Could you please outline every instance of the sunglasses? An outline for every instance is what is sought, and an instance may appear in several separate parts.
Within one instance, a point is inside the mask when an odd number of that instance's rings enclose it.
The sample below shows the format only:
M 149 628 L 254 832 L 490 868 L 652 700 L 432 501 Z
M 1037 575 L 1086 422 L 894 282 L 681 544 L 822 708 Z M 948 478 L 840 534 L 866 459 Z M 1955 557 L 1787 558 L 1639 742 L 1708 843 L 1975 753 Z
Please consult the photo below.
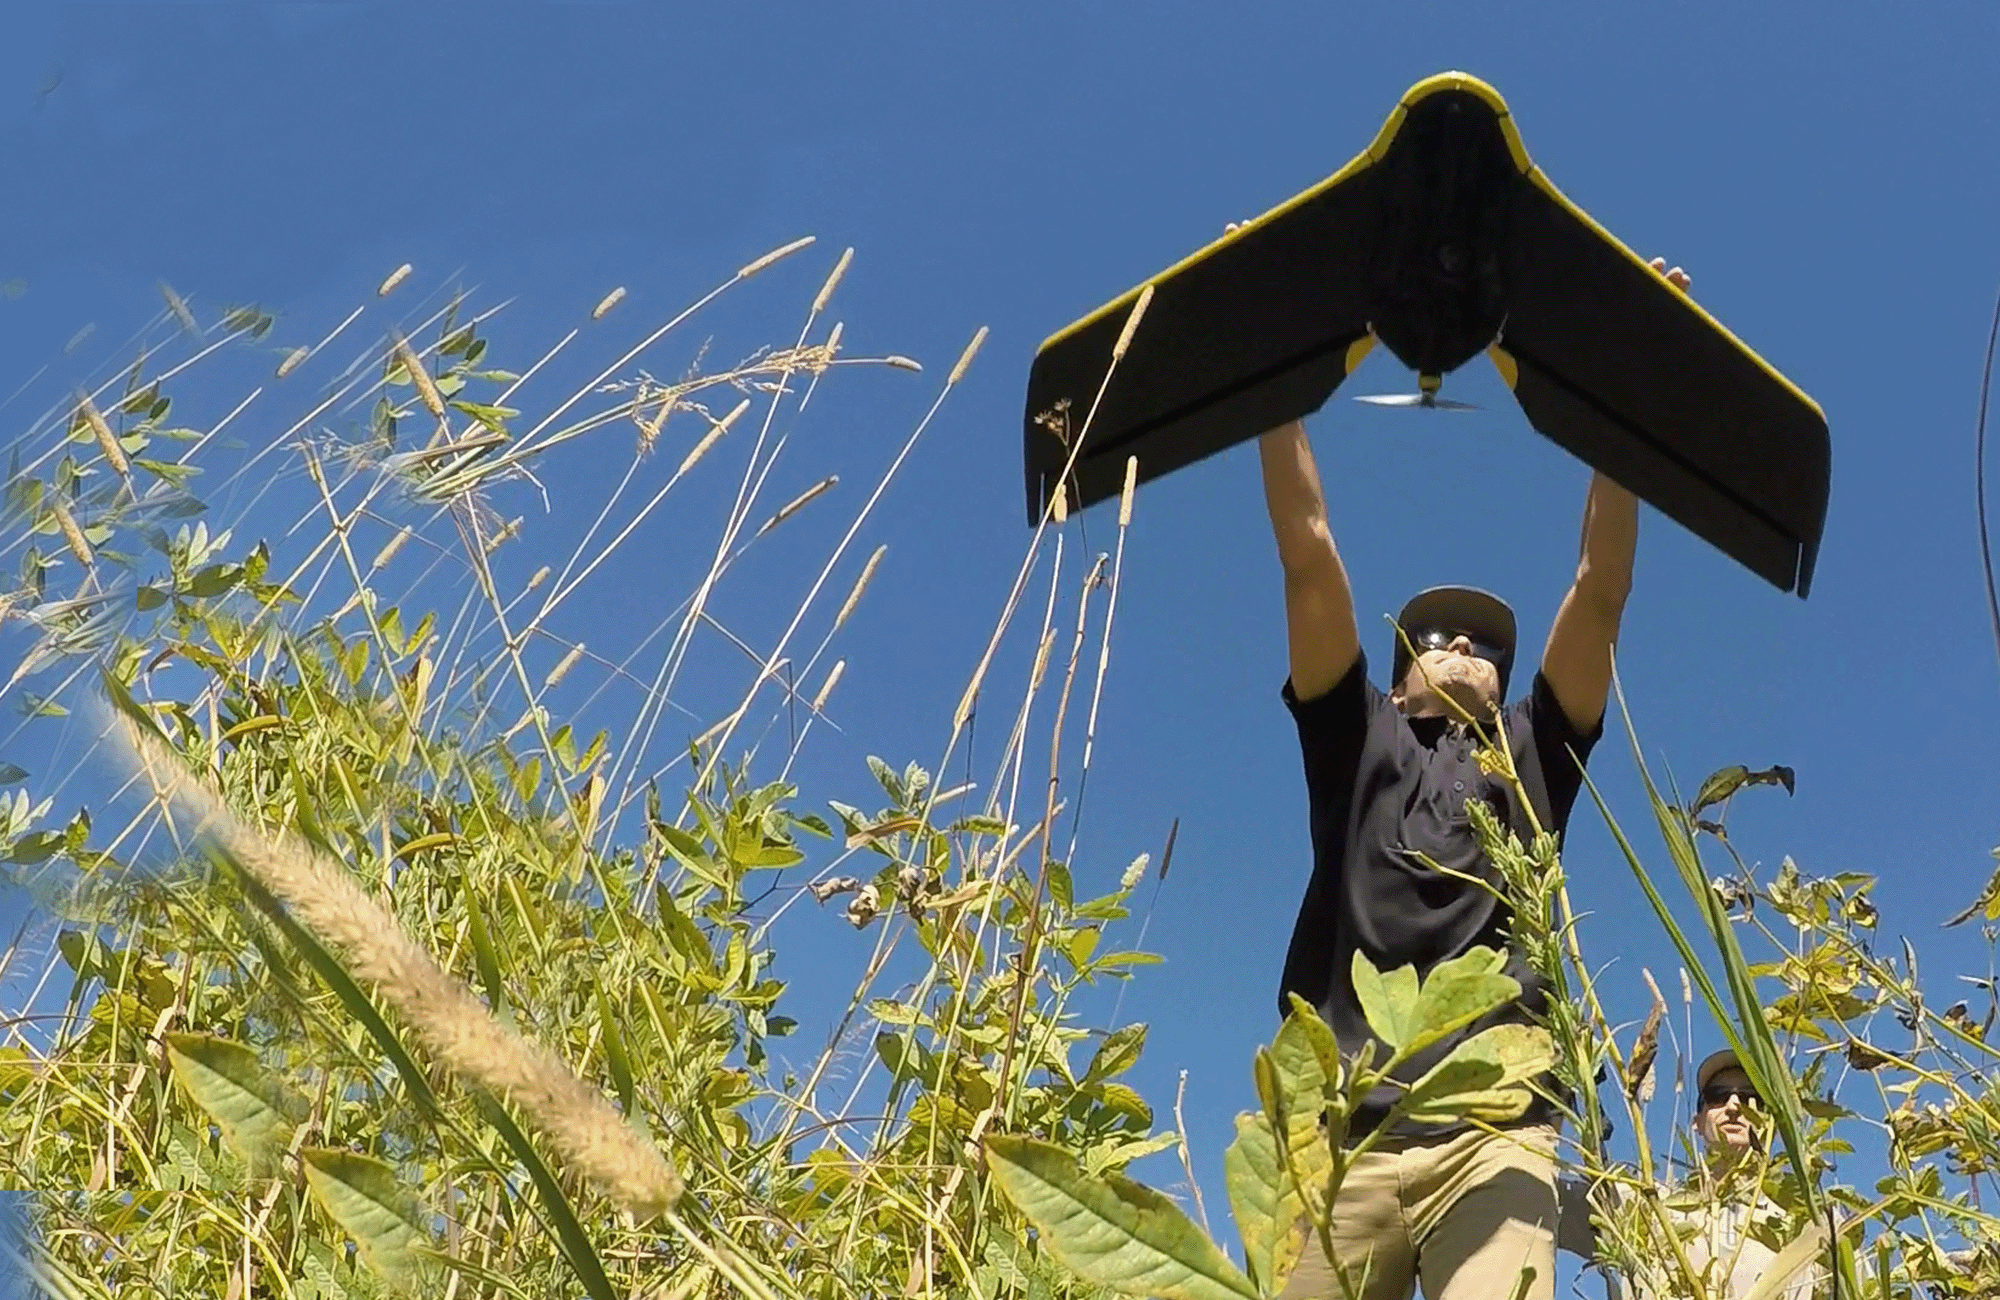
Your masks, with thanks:
M 1703 1108 L 1714 1108 L 1723 1106 L 1733 1097 L 1739 1099 L 1742 1104 L 1761 1106 L 1761 1097 L 1750 1087 L 1725 1084 L 1711 1084 L 1700 1091 L 1700 1100 Z
M 1418 655 L 1428 651 L 1448 649 L 1456 641 L 1462 638 L 1469 642 L 1472 655 L 1498 665 L 1504 664 L 1509 656 L 1506 650 L 1470 633 L 1435 628 L 1410 633 L 1410 642 Z

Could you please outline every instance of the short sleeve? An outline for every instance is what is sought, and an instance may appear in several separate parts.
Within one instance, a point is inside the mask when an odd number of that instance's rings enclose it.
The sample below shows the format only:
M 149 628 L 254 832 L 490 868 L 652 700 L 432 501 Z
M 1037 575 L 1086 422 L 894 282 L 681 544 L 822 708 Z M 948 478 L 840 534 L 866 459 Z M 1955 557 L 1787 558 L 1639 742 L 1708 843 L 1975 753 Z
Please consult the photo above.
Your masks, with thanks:
M 1537 670 L 1529 693 L 1516 707 L 1516 725 L 1524 726 L 1532 743 L 1536 767 L 1540 773 L 1547 806 L 1543 811 L 1546 824 L 1559 830 L 1566 826 L 1582 784 L 1582 768 L 1603 733 L 1603 719 L 1587 731 L 1579 731 L 1568 718 L 1546 677 Z
M 1280 693 L 1294 720 L 1299 737 L 1309 793 L 1316 806 L 1324 806 L 1327 799 L 1340 800 L 1349 792 L 1363 750 L 1372 716 L 1384 699 L 1367 679 L 1365 654 L 1359 654 L 1347 673 L 1328 690 L 1301 702 L 1288 678 Z

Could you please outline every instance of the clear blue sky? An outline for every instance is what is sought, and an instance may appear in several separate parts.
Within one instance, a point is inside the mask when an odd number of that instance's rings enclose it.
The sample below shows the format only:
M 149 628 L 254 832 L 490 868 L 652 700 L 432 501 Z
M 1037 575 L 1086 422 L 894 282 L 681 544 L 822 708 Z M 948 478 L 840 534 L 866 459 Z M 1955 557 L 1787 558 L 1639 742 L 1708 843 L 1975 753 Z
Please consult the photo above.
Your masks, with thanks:
M 209 304 L 253 299 L 280 314 L 283 342 L 311 340 L 404 260 L 424 293 L 461 276 L 489 301 L 511 298 L 504 338 L 525 350 L 578 322 L 609 286 L 631 290 L 589 357 L 599 361 L 753 256 L 803 233 L 820 242 L 720 319 L 773 341 L 787 338 L 838 249 L 858 249 L 835 310 L 853 351 L 910 353 L 929 377 L 848 371 L 803 422 L 773 505 L 826 472 L 843 474 L 844 504 L 801 530 L 753 580 L 800 586 L 967 338 L 982 323 L 993 334 L 962 389 L 881 505 L 844 573 L 885 541 L 890 556 L 839 650 L 851 661 L 826 732 L 803 771 L 812 796 L 868 802 L 863 754 L 931 762 L 1025 544 L 1018 423 L 1029 358 L 1040 339 L 1215 236 L 1342 165 L 1370 139 L 1399 94 L 1420 76 L 1460 67 L 1505 95 L 1532 156 L 1560 187 L 1641 254 L 1661 253 L 1693 273 L 1695 296 L 1823 404 L 1834 438 L 1834 499 L 1810 601 L 1779 594 L 1648 511 L 1621 667 L 1648 748 L 1688 784 L 1724 763 L 1789 764 L 1798 772 L 1797 797 L 1759 791 L 1732 818 L 1738 843 L 1773 868 L 1786 853 L 1813 872 L 1880 875 L 1884 937 L 1907 933 L 1928 953 L 1935 998 L 1957 997 L 1947 972 L 1985 973 L 1977 933 L 1936 929 L 1982 883 L 2000 837 L 2000 683 L 1981 598 L 1972 500 L 1972 413 L 1999 265 L 1994 10 L 1940 3 L 1917 19 L 1852 5 L 360 6 L 10 7 L 0 20 L 0 391 L 110 364 L 158 306 L 156 280 Z M 1281 591 L 1248 446 L 1149 486 L 1140 495 L 1125 572 L 1079 874 L 1105 885 L 1181 820 L 1148 943 L 1168 960 L 1142 973 L 1122 1005 L 1153 1035 L 1135 1081 L 1163 1110 L 1188 1070 L 1188 1119 L 1213 1210 L 1230 1115 L 1250 1103 L 1248 1056 L 1269 1035 L 1273 989 L 1309 861 L 1299 757 L 1278 695 L 1284 673 Z M 1446 390 L 1490 408 L 1462 418 L 1376 411 L 1339 397 L 1309 423 L 1371 654 L 1386 651 L 1379 618 L 1419 585 L 1468 580 L 1508 595 L 1537 646 L 1571 572 L 1587 472 L 1539 438 L 1477 366 Z M 1569 842 L 1578 904 L 1621 1011 L 1643 1009 L 1641 965 L 1672 988 L 1674 960 L 1603 829 L 1580 810 Z M 632 566 L 571 609 L 573 633 L 616 642 L 622 623 L 678 600 L 703 561 L 687 530 L 659 521 Z M 861 942 L 829 915 L 787 947 L 781 972 L 809 1005 L 843 994 Z M 1592 772 L 1649 848 L 1633 765 L 1621 739 L 1600 747 Z M 767 645 L 792 607 L 726 606 L 753 643 Z M 576 461 L 556 489 L 595 504 L 613 470 Z M 1381 354 L 1350 391 L 1401 389 L 1410 378 Z M 9 439 L 62 390 L 8 403 Z M 1086 517 L 1093 548 L 1112 532 L 1108 511 Z M 74 357 L 61 350 L 84 323 L 98 329 Z M 1485 501 L 1514 503 L 1510 518 L 1484 523 Z M 655 362 L 663 374 L 688 361 L 686 347 Z

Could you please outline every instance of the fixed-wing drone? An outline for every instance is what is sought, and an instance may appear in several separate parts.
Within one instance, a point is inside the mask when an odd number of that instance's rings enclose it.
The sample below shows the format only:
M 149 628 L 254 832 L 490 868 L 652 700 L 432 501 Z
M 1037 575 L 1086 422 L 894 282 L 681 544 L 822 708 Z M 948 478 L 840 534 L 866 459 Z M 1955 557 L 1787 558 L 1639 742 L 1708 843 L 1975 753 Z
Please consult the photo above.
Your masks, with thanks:
M 1459 409 L 1437 394 L 1445 375 L 1485 352 L 1535 429 L 1781 589 L 1807 594 L 1823 529 L 1830 485 L 1830 442 L 1824 414 L 1811 399 L 1556 189 L 1530 161 L 1500 94 L 1471 75 L 1448 73 L 1422 80 L 1405 95 L 1368 149 L 1328 179 L 1249 222 L 1045 341 L 1032 364 L 1023 437 L 1029 522 L 1041 520 L 1060 482 L 1075 509 L 1119 494 L 1132 456 L 1141 481 L 1161 476 L 1319 409 L 1377 342 L 1419 376 L 1419 392 L 1380 399 L 1378 404 Z M 1149 302 L 1114 369 L 1113 350 L 1146 289 Z

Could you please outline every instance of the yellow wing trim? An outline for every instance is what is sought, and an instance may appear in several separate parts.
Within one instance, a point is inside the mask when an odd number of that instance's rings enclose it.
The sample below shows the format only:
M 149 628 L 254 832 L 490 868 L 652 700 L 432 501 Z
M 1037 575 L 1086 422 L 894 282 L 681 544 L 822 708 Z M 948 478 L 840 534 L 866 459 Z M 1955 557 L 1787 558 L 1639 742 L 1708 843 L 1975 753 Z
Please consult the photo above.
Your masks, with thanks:
M 1451 91 L 1467 92 L 1486 102 L 1494 112 L 1513 161 L 1528 180 L 1633 263 L 1651 273 L 1653 268 L 1561 192 L 1531 161 L 1503 97 L 1494 87 L 1469 73 L 1450 71 L 1423 78 L 1405 93 L 1368 148 L 1327 179 L 1222 236 L 1109 303 L 1046 339 L 1038 353 L 1114 314 L 1126 312 L 1146 286 L 1169 277 L 1313 199 L 1379 161 L 1388 151 L 1410 108 L 1431 95 Z M 1703 321 L 1736 344 L 1762 371 L 1825 420 L 1824 411 L 1817 403 L 1685 293 L 1683 297 Z M 1511 387 L 1517 372 L 1510 355 L 1501 373 Z M 1350 350 L 1348 370 L 1360 361 Z

